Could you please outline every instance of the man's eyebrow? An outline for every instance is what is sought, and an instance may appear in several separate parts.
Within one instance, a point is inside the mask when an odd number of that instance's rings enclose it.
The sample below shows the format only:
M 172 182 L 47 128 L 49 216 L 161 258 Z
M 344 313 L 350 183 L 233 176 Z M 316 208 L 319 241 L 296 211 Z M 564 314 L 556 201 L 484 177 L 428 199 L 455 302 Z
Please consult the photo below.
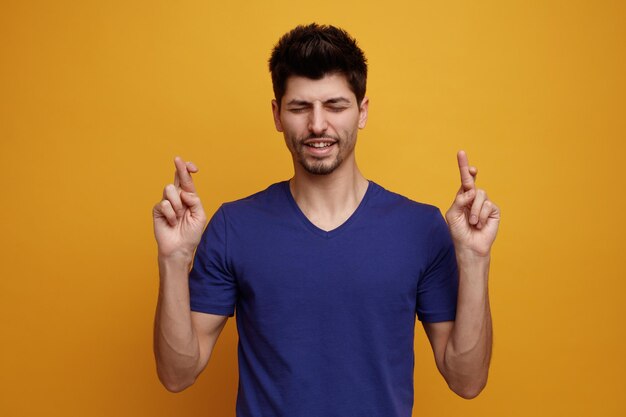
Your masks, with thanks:
M 325 101 L 324 104 L 334 104 L 343 103 L 350 104 L 350 100 L 344 97 L 340 97 L 331 98 Z
M 292 105 L 301 106 L 310 105 L 311 103 L 305 100 L 301 100 L 293 99 L 286 103 L 288 105 Z
M 324 104 L 336 104 L 343 103 L 350 104 L 350 100 L 344 97 L 339 96 L 341 97 L 335 97 L 328 99 L 324 101 Z M 312 103 L 310 102 L 305 100 L 293 99 L 286 103 L 287 105 L 304 106 L 309 105 Z

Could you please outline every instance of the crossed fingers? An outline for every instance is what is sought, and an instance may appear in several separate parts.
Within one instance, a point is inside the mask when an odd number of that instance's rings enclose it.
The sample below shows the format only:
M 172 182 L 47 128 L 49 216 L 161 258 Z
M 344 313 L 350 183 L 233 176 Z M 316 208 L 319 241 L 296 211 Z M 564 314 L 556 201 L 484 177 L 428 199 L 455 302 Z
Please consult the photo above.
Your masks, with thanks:
M 475 226 L 480 229 L 485 225 L 493 209 L 493 203 L 489 200 L 485 190 L 476 188 L 475 182 L 478 171 L 476 167 L 469 165 L 468 158 L 464 151 L 459 151 L 457 157 L 461 181 L 461 185 L 458 194 L 462 194 L 472 190 L 474 195 L 469 212 L 468 224 Z
M 174 180 L 174 185 L 175 187 L 184 191 L 195 193 L 195 187 L 193 181 L 190 174 L 198 171 L 198 169 L 193 162 L 184 162 L 181 158 L 177 156 L 174 160 L 175 165 L 176 169 Z
M 173 184 L 169 184 L 164 187 L 163 194 L 163 198 L 160 204 L 160 211 L 167 220 L 170 225 L 174 226 L 179 218 L 184 215 L 186 207 L 181 198 L 181 190 L 188 192 L 195 193 L 195 186 L 191 177 L 191 173 L 197 172 L 198 168 L 191 162 L 185 162 L 180 157 L 176 157 L 174 161 L 176 169 Z

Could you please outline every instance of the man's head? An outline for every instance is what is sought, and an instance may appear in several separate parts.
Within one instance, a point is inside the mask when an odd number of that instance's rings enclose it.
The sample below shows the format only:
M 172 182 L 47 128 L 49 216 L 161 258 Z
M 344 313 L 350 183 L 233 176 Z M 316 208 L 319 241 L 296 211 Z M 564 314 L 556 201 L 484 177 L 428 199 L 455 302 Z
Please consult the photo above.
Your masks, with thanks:
M 286 143 L 292 155 L 296 172 L 318 175 L 327 175 L 336 171 L 340 166 L 348 170 L 355 169 L 354 150 L 358 130 L 364 127 L 367 120 L 368 100 L 365 96 L 367 66 L 363 52 L 356 46 L 356 41 L 344 31 L 334 27 L 313 25 L 299 26 L 282 37 L 274 49 L 270 61 L 270 66 L 276 99 L 272 101 L 272 109 L 277 130 L 283 132 Z
M 275 97 L 279 107 L 286 88 L 288 78 L 292 76 L 299 76 L 317 80 L 334 73 L 340 73 L 344 75 L 360 106 L 365 95 L 367 74 L 367 63 L 364 53 L 357 45 L 356 40 L 343 30 L 334 26 L 320 25 L 314 23 L 306 26 L 298 26 L 281 37 L 272 52 L 269 63 Z

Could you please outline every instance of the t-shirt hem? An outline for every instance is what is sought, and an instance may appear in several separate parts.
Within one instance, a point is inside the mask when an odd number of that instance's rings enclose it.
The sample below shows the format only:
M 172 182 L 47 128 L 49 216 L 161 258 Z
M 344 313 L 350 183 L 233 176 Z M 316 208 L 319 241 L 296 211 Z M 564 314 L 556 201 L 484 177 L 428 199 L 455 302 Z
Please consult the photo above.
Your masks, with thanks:
M 456 311 L 450 311 L 452 312 L 439 313 L 422 315 L 418 315 L 418 320 L 422 322 L 431 323 L 449 321 L 454 321 L 456 317 Z
M 209 314 L 213 314 L 232 317 L 234 314 L 234 308 L 230 307 L 227 307 L 211 305 L 195 303 L 191 303 L 190 306 L 191 311 L 200 312 Z

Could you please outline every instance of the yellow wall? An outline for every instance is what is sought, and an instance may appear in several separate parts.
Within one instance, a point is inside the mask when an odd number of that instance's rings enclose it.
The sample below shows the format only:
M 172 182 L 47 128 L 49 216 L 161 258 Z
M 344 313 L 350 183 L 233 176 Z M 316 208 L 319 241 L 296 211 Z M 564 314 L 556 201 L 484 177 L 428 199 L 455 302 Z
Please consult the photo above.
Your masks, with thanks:
M 266 61 L 276 39 L 295 24 L 315 21 L 342 26 L 358 38 L 370 61 L 370 121 L 359 137 L 358 157 L 365 176 L 409 197 L 447 208 L 458 186 L 455 151 L 463 147 L 480 170 L 479 183 L 502 208 L 503 220 L 493 253 L 491 292 L 495 331 L 495 348 L 489 385 L 480 397 L 470 402 L 454 397 L 439 376 L 421 330 L 417 339 L 415 416 L 624 416 L 625 366 L 624 198 L 623 163 L 626 153 L 626 6 L 621 1 L 375 1 L 246 1 L 1 1 L 0 6 L 0 257 L 0 416 L 233 416 L 236 391 L 236 333 L 232 319 L 221 337 L 211 364 L 195 386 L 177 396 L 164 391 L 156 377 L 151 348 L 152 323 L 158 284 L 150 209 L 172 177 L 174 154 L 191 159 L 201 168 L 196 180 L 209 214 L 223 201 L 239 198 L 291 175 L 291 163 L 280 134 L 274 131 L 270 109 L 272 91 Z

